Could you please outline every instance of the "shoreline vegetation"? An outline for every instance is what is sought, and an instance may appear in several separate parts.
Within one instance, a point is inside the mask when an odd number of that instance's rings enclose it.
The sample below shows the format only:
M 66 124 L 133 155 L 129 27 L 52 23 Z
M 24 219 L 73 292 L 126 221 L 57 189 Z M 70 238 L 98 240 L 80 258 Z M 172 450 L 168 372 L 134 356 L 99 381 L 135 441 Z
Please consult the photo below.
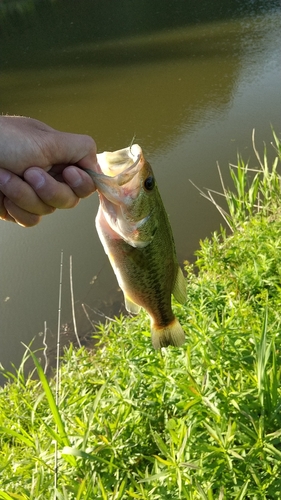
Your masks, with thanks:
M 237 166 L 230 166 L 233 189 L 225 188 L 222 177 L 222 192 L 229 211 L 220 208 L 220 195 L 209 191 L 203 193 L 221 212 L 232 233 L 228 236 L 224 227 L 200 243 L 195 264 L 186 263 L 187 302 L 184 306 L 174 303 L 175 312 L 186 332 L 186 342 L 183 348 L 168 348 L 156 353 L 151 346 L 149 320 L 145 313 L 132 317 L 119 317 L 99 327 L 100 345 L 93 351 L 69 347 L 63 355 L 59 372 L 59 387 L 55 378 L 48 381 L 35 355 L 28 350 L 19 369 L 12 372 L 2 371 L 8 382 L 0 391 L 0 500 L 86 499 L 105 500 L 134 499 L 165 500 L 280 499 L 281 481 L 281 180 L 278 171 L 281 159 L 281 143 L 273 131 L 276 158 L 269 167 L 266 148 L 261 159 L 253 141 L 256 162 L 249 167 L 239 156 Z M 24 373 L 25 362 L 31 355 L 40 379 L 36 380 Z

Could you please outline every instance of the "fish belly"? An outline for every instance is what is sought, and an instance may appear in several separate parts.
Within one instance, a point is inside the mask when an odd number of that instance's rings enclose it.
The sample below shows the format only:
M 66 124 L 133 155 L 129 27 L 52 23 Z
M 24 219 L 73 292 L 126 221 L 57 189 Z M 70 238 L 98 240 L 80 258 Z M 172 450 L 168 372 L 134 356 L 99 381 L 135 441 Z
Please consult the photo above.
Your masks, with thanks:
M 159 242 L 156 234 L 154 239 L 150 244 L 143 248 L 135 248 L 125 242 L 109 225 L 106 220 L 101 207 L 100 206 L 96 220 L 96 226 L 101 241 L 110 261 L 117 278 L 119 285 L 123 292 L 126 300 L 144 308 L 150 315 L 153 319 L 154 323 L 160 326 L 165 325 L 172 321 L 174 317 L 171 306 L 171 295 L 176 277 L 178 266 L 173 249 L 173 241 L 170 241 L 167 232 L 163 234 Z

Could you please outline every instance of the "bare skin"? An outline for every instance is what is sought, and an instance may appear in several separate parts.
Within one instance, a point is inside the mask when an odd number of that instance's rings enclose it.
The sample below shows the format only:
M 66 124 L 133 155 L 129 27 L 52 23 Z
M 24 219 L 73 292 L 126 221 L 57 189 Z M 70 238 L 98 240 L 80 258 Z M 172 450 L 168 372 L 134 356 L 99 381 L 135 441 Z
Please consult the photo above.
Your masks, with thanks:
M 96 147 L 95 142 L 90 136 L 60 132 L 37 120 L 31 118 L 6 116 L 0 116 L 0 219 L 14 222 L 25 227 L 30 227 L 39 223 L 43 215 L 53 213 L 56 209 L 71 208 L 76 206 L 80 200 L 92 194 L 96 189 L 93 181 L 89 175 L 80 168 L 95 170 L 97 166 Z

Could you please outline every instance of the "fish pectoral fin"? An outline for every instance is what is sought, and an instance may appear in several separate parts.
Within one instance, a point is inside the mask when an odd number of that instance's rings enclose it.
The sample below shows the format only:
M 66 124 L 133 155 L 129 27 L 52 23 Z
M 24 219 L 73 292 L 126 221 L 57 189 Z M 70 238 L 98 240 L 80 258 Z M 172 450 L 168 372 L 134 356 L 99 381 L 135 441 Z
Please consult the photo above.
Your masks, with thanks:
M 184 304 L 186 300 L 186 282 L 182 271 L 180 267 L 178 267 L 178 270 L 174 286 L 172 293 L 175 298 L 179 303 Z
M 157 325 L 152 324 L 151 328 L 152 344 L 155 349 L 159 349 L 162 347 L 166 347 L 170 345 L 178 347 L 182 345 L 185 341 L 185 335 L 183 330 L 178 320 L 175 317 L 174 320 L 168 325 L 164 327 L 157 327 Z
M 127 296 L 124 293 L 124 298 L 126 310 L 130 313 L 134 314 L 138 314 L 141 308 L 141 306 L 140 306 L 134 302 Z

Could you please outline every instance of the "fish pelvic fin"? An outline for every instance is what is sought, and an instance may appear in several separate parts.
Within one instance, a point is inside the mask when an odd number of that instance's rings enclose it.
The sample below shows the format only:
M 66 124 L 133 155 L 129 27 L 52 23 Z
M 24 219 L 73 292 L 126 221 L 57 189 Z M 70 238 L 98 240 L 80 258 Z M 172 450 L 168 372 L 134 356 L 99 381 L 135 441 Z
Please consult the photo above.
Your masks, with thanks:
M 134 314 L 138 314 L 141 308 L 141 306 L 140 306 L 131 300 L 128 296 L 124 295 L 125 306 L 127 311 L 130 313 Z
M 186 289 L 186 283 L 185 278 L 182 271 L 180 267 L 178 265 L 178 269 L 176 278 L 174 286 L 172 292 L 175 298 L 180 304 L 184 304 L 186 301 L 186 294 L 187 296 Z
M 158 327 L 154 324 L 152 324 L 151 328 L 152 344 L 155 349 L 159 349 L 162 347 L 166 347 L 170 345 L 178 347 L 182 345 L 185 341 L 185 335 L 183 330 L 178 320 L 175 317 L 170 324 L 164 327 Z

